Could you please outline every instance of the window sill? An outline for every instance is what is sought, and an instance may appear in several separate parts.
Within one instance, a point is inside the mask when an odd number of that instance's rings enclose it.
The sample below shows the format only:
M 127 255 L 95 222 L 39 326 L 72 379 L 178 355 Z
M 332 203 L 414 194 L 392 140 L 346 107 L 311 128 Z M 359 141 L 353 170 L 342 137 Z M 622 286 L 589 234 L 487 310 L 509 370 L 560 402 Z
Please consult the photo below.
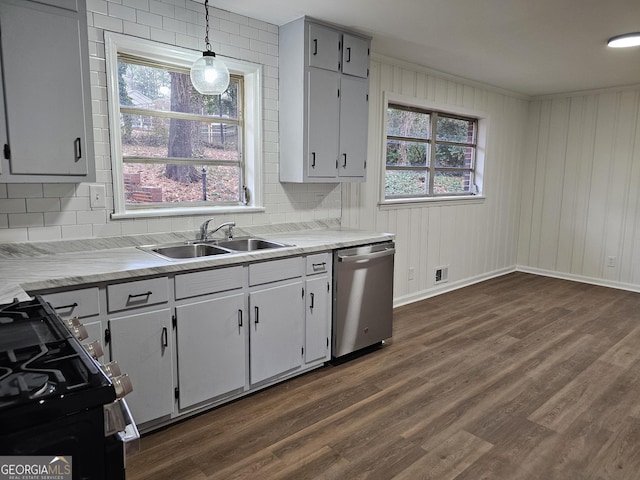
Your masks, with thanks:
M 209 215 L 232 213 L 254 213 L 267 211 L 264 207 L 242 206 L 222 206 L 218 207 L 194 207 L 155 209 L 138 209 L 120 213 L 111 213 L 112 220 L 135 218 L 150 218 L 174 216 L 182 216 Z
M 483 204 L 487 197 L 480 195 L 474 195 L 472 196 L 437 197 L 423 198 L 387 200 L 377 203 L 381 210 L 384 210 L 400 208 L 414 208 L 418 206 L 443 206 L 475 204 Z

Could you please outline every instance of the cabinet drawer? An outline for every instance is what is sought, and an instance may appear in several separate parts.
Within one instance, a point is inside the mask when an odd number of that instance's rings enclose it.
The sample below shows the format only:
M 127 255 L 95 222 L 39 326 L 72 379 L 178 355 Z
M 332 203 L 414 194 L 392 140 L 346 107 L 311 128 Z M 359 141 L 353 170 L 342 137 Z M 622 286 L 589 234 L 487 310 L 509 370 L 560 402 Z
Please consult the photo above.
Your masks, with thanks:
M 107 286 L 108 311 L 110 312 L 167 302 L 169 298 L 168 281 L 167 277 L 156 278 L 119 284 L 111 285 Z
M 330 270 L 331 266 L 330 261 L 330 256 L 328 252 L 323 253 L 306 256 L 306 274 L 309 275 L 324 273 Z
M 249 284 L 250 286 L 273 282 L 302 276 L 304 270 L 303 257 L 295 257 L 253 264 L 249 264 Z
M 244 268 L 241 266 L 203 271 L 176 275 L 175 279 L 176 299 L 180 299 L 219 292 L 242 288 L 244 284 Z
M 56 311 L 60 316 L 65 318 L 70 317 L 75 317 L 82 318 L 100 314 L 99 295 L 97 286 L 83 289 L 49 294 L 42 296 Z

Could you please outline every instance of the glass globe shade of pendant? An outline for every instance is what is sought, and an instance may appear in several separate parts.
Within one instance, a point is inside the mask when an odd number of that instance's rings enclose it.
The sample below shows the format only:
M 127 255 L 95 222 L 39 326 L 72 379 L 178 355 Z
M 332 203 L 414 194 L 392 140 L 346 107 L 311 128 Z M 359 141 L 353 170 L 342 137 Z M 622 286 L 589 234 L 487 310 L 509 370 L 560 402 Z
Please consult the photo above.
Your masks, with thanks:
M 208 51 L 204 51 L 202 57 L 198 58 L 193 64 L 190 71 L 190 77 L 193 85 L 198 92 L 205 95 L 217 95 L 223 93 L 227 88 L 229 84 L 229 72 L 227 67 L 222 61 L 217 59 L 214 52 Z

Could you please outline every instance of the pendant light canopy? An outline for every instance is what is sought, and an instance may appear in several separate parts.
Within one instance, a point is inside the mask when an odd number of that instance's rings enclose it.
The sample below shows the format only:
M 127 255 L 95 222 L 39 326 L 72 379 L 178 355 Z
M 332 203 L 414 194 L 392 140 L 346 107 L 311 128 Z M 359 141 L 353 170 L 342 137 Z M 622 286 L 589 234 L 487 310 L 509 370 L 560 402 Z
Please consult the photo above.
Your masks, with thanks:
M 624 48 L 629 47 L 640 46 L 640 32 L 636 33 L 631 33 L 614 37 L 609 40 L 607 46 L 614 48 Z
M 190 71 L 190 78 L 195 89 L 200 93 L 206 95 L 218 95 L 223 93 L 228 88 L 229 82 L 229 71 L 225 64 L 217 58 L 215 53 L 211 50 L 211 46 L 209 40 L 209 23 L 208 0 L 205 0 L 205 5 L 206 33 L 205 37 L 206 51 L 203 52 L 203 56 L 197 59 L 193 64 Z

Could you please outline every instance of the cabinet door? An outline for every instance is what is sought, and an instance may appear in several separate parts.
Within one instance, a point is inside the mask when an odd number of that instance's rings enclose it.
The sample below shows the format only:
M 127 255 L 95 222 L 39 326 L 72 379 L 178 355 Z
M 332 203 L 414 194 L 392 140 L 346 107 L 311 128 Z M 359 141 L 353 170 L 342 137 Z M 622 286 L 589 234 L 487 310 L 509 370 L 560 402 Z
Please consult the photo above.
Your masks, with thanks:
M 303 344 L 302 331 L 304 311 L 302 293 L 302 280 L 296 282 L 250 292 L 250 381 L 254 384 L 301 366 L 302 362 L 302 348 Z
M 320 25 L 309 23 L 308 51 L 309 65 L 310 66 L 338 72 L 340 65 L 340 33 L 332 29 Z
M 317 177 L 335 178 L 337 176 L 336 167 L 338 148 L 339 118 L 340 111 L 339 100 L 339 74 L 319 69 L 309 68 L 309 91 L 308 120 L 307 124 L 308 132 L 308 177 Z
M 368 120 L 368 80 L 353 77 L 343 76 L 340 83 L 341 87 L 340 120 L 340 149 L 338 173 L 340 177 L 364 177 L 366 164 L 367 152 Z
M 109 328 L 111 340 L 111 359 L 117 361 L 122 371 L 129 374 L 133 387 L 133 392 L 127 395 L 126 399 L 136 423 L 142 423 L 174 413 L 174 388 L 172 364 L 171 313 L 170 309 L 163 309 L 144 313 L 140 313 L 109 319 Z
M 246 336 L 244 312 L 244 294 L 240 293 L 224 297 L 176 307 L 179 398 L 180 408 L 185 408 L 244 387 L 246 375 Z
M 369 60 L 369 41 L 365 39 L 344 33 L 343 37 L 342 60 L 342 73 L 364 78 L 368 78 Z
M 88 175 L 87 155 L 88 151 L 85 112 L 91 112 L 88 96 L 83 94 L 85 80 L 81 53 L 85 47 L 80 40 L 87 37 L 81 30 L 87 14 L 26 1 L 12 2 L 4 0 L 0 5 L 0 28 L 8 136 L 8 143 L 11 151 L 10 170 L 14 174 Z
M 328 358 L 329 346 L 329 327 L 331 319 L 329 280 L 327 275 L 322 275 L 311 278 L 306 281 L 306 304 L 305 327 L 305 362 L 308 363 L 317 360 Z

